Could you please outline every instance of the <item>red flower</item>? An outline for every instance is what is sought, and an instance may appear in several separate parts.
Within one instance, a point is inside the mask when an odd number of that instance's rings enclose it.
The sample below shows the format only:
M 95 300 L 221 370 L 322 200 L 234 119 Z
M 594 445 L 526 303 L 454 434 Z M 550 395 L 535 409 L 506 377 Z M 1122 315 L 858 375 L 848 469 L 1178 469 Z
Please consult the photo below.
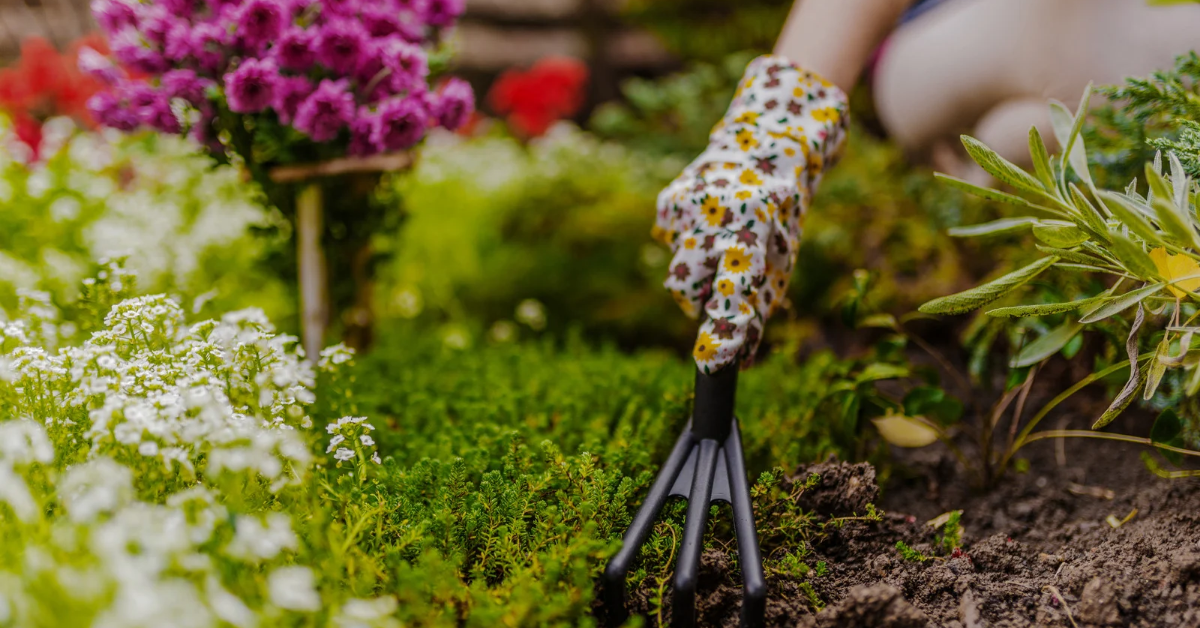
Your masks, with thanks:
M 506 115 L 509 123 L 516 132 L 527 137 L 541 136 L 555 121 L 575 115 L 583 104 L 588 74 L 588 67 L 580 60 L 564 57 L 549 57 L 539 61 L 526 72 L 511 70 L 504 72 L 493 85 L 488 94 L 488 101 L 491 108 L 499 114 Z
M 20 58 L 15 65 L 0 70 L 0 108 L 11 117 L 17 137 L 31 148 L 36 156 L 41 140 L 41 122 L 50 117 L 61 115 L 69 116 L 88 126 L 94 125 L 86 106 L 87 100 L 103 87 L 99 82 L 78 70 L 77 61 L 79 50 L 85 45 L 103 54 L 107 53 L 108 47 L 102 37 L 90 34 L 74 43 L 67 54 L 60 54 L 45 38 L 29 37 L 22 42 Z

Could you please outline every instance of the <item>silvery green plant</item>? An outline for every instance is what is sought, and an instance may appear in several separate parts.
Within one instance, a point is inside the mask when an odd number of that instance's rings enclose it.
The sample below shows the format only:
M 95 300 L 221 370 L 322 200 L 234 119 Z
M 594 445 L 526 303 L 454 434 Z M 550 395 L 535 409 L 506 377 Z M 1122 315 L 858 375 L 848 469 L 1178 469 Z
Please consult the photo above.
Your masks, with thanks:
M 1084 331 L 1120 318 L 1128 330 L 1124 351 L 1129 358 L 1092 374 L 1051 401 L 1011 438 L 1000 463 L 1001 470 L 1022 445 L 1047 437 L 1102 437 L 1154 445 L 1171 455 L 1200 455 L 1182 447 L 1182 424 L 1175 413 L 1163 414 L 1149 439 L 1084 431 L 1033 431 L 1050 410 L 1086 385 L 1127 369 L 1130 378 L 1091 428 L 1101 430 L 1138 399 L 1151 400 L 1170 370 L 1181 371 L 1186 398 L 1200 393 L 1200 352 L 1193 351 L 1200 287 L 1200 225 L 1196 213 L 1198 189 L 1175 154 L 1160 155 L 1145 167 L 1147 193 L 1141 195 L 1136 179 L 1121 191 L 1098 189 L 1088 171 L 1086 150 L 1081 132 L 1091 93 L 1090 86 L 1074 115 L 1059 102 L 1049 105 L 1054 131 L 1064 154 L 1051 157 L 1036 127 L 1029 131 L 1029 144 L 1034 172 L 1023 170 L 971 137 L 963 136 L 964 146 L 978 165 L 1016 193 L 981 187 L 943 174 L 938 177 L 953 187 L 1018 208 L 1017 215 L 952 231 L 954 235 L 969 237 L 1014 232 L 1031 232 L 1043 257 L 1021 268 L 972 289 L 930 301 L 919 309 L 925 314 L 958 314 L 979 310 L 998 318 L 1063 316 L 1065 321 L 1021 348 L 1009 365 L 1015 368 L 1033 367 L 1056 355 Z M 1104 291 L 1086 298 L 1056 303 L 997 304 L 1014 301 L 1018 289 L 1051 270 L 1108 277 Z M 1161 334 L 1154 351 L 1142 351 L 1138 338 Z M 1002 413 L 1020 389 L 1008 393 L 997 412 Z

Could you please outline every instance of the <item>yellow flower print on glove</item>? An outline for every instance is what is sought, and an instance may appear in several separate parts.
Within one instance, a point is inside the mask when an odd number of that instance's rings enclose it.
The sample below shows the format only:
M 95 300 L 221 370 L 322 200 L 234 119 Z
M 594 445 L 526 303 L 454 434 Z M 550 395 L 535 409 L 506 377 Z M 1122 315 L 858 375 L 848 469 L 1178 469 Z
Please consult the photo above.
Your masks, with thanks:
M 708 375 L 734 363 L 752 363 L 766 318 L 783 303 L 798 248 L 803 213 L 822 172 L 834 161 L 846 135 L 847 101 L 840 89 L 778 56 L 763 56 L 750 63 L 729 111 L 711 132 L 709 148 L 659 195 L 654 236 L 671 247 L 674 254 L 665 284 L 688 316 L 705 316 L 693 353 L 697 366 Z

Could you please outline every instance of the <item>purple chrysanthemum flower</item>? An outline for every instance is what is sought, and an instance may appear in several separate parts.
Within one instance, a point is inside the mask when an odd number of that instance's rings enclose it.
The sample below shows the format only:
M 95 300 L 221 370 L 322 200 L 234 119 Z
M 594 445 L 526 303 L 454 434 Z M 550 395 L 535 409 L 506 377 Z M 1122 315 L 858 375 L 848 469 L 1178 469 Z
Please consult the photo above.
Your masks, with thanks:
M 273 61 L 268 59 L 247 59 L 234 71 L 224 76 L 226 96 L 230 110 L 239 113 L 258 113 L 268 107 L 274 100 L 276 87 L 280 78 L 277 67 Z
M 354 98 L 348 90 L 345 81 L 323 80 L 316 90 L 298 107 L 293 126 L 311 137 L 314 141 L 323 142 L 333 140 L 341 129 L 345 127 L 354 118 L 355 112 Z
M 474 93 L 470 85 L 465 81 L 456 77 L 452 77 L 445 82 L 439 91 L 435 106 L 435 111 L 439 124 L 445 128 L 453 131 L 462 127 L 470 117 L 474 109 L 475 102 Z
M 271 43 L 279 38 L 285 26 L 287 19 L 284 6 L 276 0 L 250 0 L 241 6 L 237 14 L 236 25 L 236 34 L 239 42 L 248 49 L 256 51 L 261 49 L 265 44 Z
M 168 67 L 168 61 L 160 51 L 146 44 L 138 32 L 133 27 L 126 27 L 111 37 L 110 43 L 114 57 L 127 66 L 146 73 L 155 74 L 162 72 Z
M 293 27 L 284 32 L 278 43 L 273 48 L 275 58 L 282 68 L 298 72 L 305 72 L 311 68 L 316 59 L 315 44 L 315 36 L 313 32 L 299 27 Z
M 375 116 L 367 107 L 361 107 L 356 118 L 350 123 L 351 138 L 347 149 L 348 155 L 363 157 L 379 153 L 371 141 L 371 136 L 376 123 Z
M 425 52 L 420 46 L 402 41 L 394 41 L 388 45 L 389 56 L 387 58 L 389 67 L 393 71 L 390 77 L 393 93 L 411 91 L 424 86 L 425 81 L 429 74 L 428 60 Z
M 227 66 L 228 35 L 226 29 L 215 23 L 202 23 L 196 25 L 190 32 L 189 42 L 190 52 L 189 57 L 193 59 L 201 69 L 210 74 L 217 75 Z
M 130 26 L 136 26 L 138 15 L 135 7 L 137 3 L 133 0 L 92 0 L 91 5 L 92 12 L 97 22 L 104 31 L 111 34 Z
M 171 98 L 164 92 L 154 92 L 152 101 L 147 105 L 141 108 L 138 115 L 142 123 L 161 132 L 171 134 L 178 134 L 182 132 L 182 125 L 172 109 L 171 104 Z
M 359 67 L 356 73 L 364 99 L 368 102 L 372 102 L 395 95 L 411 92 L 424 86 L 425 80 L 429 73 L 428 63 L 424 50 L 417 46 L 407 42 L 399 36 L 394 35 L 389 37 L 371 40 L 366 47 L 361 58 Z
M 180 21 L 173 26 L 166 36 L 164 47 L 164 52 L 167 59 L 177 64 L 185 62 L 193 57 L 192 34 L 190 24 Z
M 447 27 L 452 25 L 459 16 L 461 16 L 465 9 L 465 5 L 464 0 L 429 0 L 424 12 L 424 21 L 430 25 L 440 27 Z
M 362 23 L 367 31 L 372 37 L 379 38 L 399 33 L 404 26 L 399 15 L 392 7 L 372 5 L 363 7 L 360 17 Z
M 354 17 L 358 12 L 360 8 L 360 0 L 319 0 L 322 10 L 322 15 L 328 18 L 333 16 Z
M 158 6 L 154 6 L 144 9 L 137 26 L 138 30 L 148 42 L 160 48 L 165 47 L 169 35 L 175 27 L 184 23 L 175 16 Z
M 182 99 L 197 107 L 206 102 L 207 98 L 206 91 L 213 83 L 209 80 L 198 77 L 194 71 L 186 69 L 178 69 L 165 72 L 161 78 L 161 87 L 170 97 Z
M 196 0 L 159 0 L 159 4 L 170 14 L 186 20 L 192 18 L 196 10 Z
M 317 57 L 321 64 L 331 71 L 344 76 L 352 74 L 358 68 L 359 58 L 367 44 L 367 35 L 361 24 L 347 20 L 335 20 L 326 24 L 319 30 L 316 49 Z
M 127 132 L 136 129 L 139 124 L 138 117 L 129 107 L 125 105 L 115 93 L 109 92 L 100 92 L 90 98 L 87 104 L 89 111 L 96 121 L 105 126 Z
M 107 85 L 114 85 L 122 79 L 122 72 L 109 59 L 92 48 L 84 45 L 79 51 L 77 58 L 77 64 L 80 71 L 89 76 L 98 80 Z
M 300 106 L 315 90 L 315 86 L 307 79 L 303 77 L 283 77 L 277 87 L 273 106 L 281 123 L 287 125 L 292 123 Z
M 378 151 L 383 152 L 399 150 L 413 146 L 424 136 L 427 126 L 428 116 L 418 98 L 396 98 L 380 104 L 371 134 L 371 142 Z

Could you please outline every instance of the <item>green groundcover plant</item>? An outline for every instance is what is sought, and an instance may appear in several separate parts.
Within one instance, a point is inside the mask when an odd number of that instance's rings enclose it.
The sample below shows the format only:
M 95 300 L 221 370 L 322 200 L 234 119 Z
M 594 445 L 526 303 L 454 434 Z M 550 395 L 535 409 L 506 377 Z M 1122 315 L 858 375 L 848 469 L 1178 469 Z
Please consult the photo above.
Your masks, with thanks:
M 0 548 L 0 626 L 204 626 L 400 626 L 592 625 L 593 585 L 659 459 L 688 413 L 691 365 L 662 353 L 630 355 L 578 342 L 492 343 L 470 352 L 453 349 L 437 337 L 401 326 L 360 363 L 341 346 L 326 350 L 315 368 L 299 358 L 295 338 L 277 333 L 260 310 L 233 311 L 213 320 L 192 320 L 178 301 L 163 295 L 137 296 L 137 277 L 115 260 L 99 266 L 74 307 L 59 313 L 46 296 L 29 293 L 0 331 Z M 785 355 L 746 375 L 740 407 L 757 479 L 754 489 L 765 547 L 774 548 L 768 567 L 793 579 L 817 578 L 824 568 L 809 557 L 810 544 L 831 524 L 799 509 L 794 498 L 815 480 L 790 482 L 782 468 L 831 453 L 853 456 L 858 421 L 872 411 L 874 383 L 901 376 L 867 360 L 844 361 L 823 353 L 797 366 Z M 654 535 L 633 578 L 633 585 L 665 591 L 683 513 L 680 503 Z M 733 532 L 717 529 L 714 546 L 726 545 Z M 872 509 L 853 518 L 878 518 Z

